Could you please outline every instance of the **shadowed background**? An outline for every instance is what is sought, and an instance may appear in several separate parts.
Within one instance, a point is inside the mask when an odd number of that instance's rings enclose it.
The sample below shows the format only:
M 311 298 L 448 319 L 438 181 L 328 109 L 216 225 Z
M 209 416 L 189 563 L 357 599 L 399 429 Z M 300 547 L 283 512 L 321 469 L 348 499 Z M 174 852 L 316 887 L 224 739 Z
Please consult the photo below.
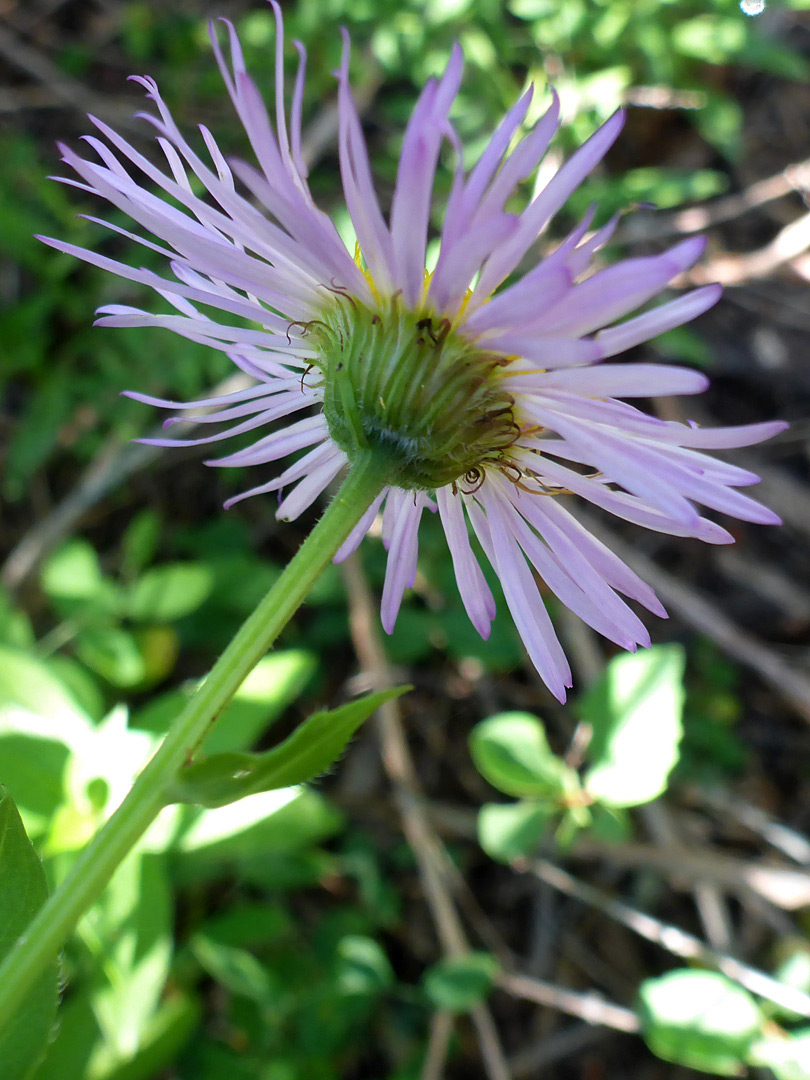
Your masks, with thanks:
M 65 955 L 66 990 L 60 1032 L 32 1080 L 322 1080 L 545 1076 L 641 1079 L 692 1074 L 655 1058 L 636 1035 L 639 984 L 696 956 L 665 931 L 671 923 L 731 964 L 777 974 L 787 962 L 799 991 L 810 991 L 805 909 L 810 901 L 807 778 L 810 738 L 808 488 L 810 189 L 810 14 L 803 0 L 769 4 L 754 17 L 727 0 L 411 0 L 302 0 L 284 5 L 286 31 L 309 49 L 305 128 L 313 194 L 345 230 L 336 154 L 335 79 L 342 24 L 352 35 L 352 73 L 383 206 L 390 200 L 403 128 L 421 84 L 442 69 L 453 41 L 462 42 L 468 67 L 453 117 L 472 163 L 499 118 L 529 81 L 560 91 L 565 124 L 538 181 L 620 104 L 629 120 L 615 149 L 554 222 L 550 243 L 598 199 L 598 222 L 630 205 L 607 257 L 653 252 L 693 231 L 706 231 L 710 247 L 690 282 L 723 281 L 725 299 L 697 322 L 634 351 L 636 358 L 684 361 L 710 373 L 713 388 L 699 400 L 648 402 L 661 417 L 730 423 L 787 417 L 790 431 L 733 459 L 764 476 L 757 495 L 786 519 L 780 531 L 724 521 L 739 544 L 719 549 L 599 522 L 602 536 L 655 587 L 673 618 L 652 625 L 653 640 L 686 650 L 684 729 L 666 796 L 625 816 L 620 835 L 586 831 L 562 847 L 551 829 L 542 842 L 546 862 L 508 867 L 486 857 L 475 838 L 478 807 L 501 798 L 472 765 L 466 735 L 483 717 L 513 709 L 542 716 L 552 749 L 578 768 L 588 739 L 580 708 L 558 706 L 533 674 L 501 602 L 490 642 L 481 642 L 464 617 L 440 529 L 425 525 L 417 584 L 390 639 L 380 634 L 375 609 L 385 563 L 381 544 L 371 539 L 344 572 L 329 573 L 217 730 L 218 749 L 269 745 L 314 709 L 381 682 L 408 681 L 416 688 L 364 731 L 331 777 L 280 805 L 248 806 L 239 821 L 179 815 L 124 867 Z M 153 74 L 182 129 L 205 122 L 228 154 L 248 152 L 211 56 L 205 20 L 223 14 L 236 22 L 252 75 L 271 101 L 273 20 L 265 4 L 82 0 L 0 0 L 0 560 L 0 778 L 16 800 L 52 880 L 58 880 L 122 783 L 294 550 L 314 517 L 279 527 L 271 499 L 254 499 L 225 514 L 220 503 L 255 480 L 243 470 L 206 470 L 199 450 L 165 453 L 128 443 L 156 426 L 154 411 L 119 396 L 126 387 L 165 397 L 191 398 L 232 375 L 225 357 L 155 330 L 93 330 L 92 311 L 103 303 L 141 303 L 139 289 L 37 245 L 33 233 L 52 234 L 126 260 L 133 248 L 75 213 L 100 213 L 85 196 L 45 179 L 59 170 L 57 138 L 75 145 L 95 113 L 151 154 L 142 94 L 126 75 Z M 615 650 L 547 597 L 581 689 L 598 680 Z M 466 970 L 463 994 L 436 961 L 471 949 L 496 957 L 502 973 Z M 665 946 L 638 935 L 640 911 L 654 915 Z M 37 732 L 13 717 L 19 704 L 45 719 Z M 436 193 L 449 191 L 452 158 L 445 155 Z

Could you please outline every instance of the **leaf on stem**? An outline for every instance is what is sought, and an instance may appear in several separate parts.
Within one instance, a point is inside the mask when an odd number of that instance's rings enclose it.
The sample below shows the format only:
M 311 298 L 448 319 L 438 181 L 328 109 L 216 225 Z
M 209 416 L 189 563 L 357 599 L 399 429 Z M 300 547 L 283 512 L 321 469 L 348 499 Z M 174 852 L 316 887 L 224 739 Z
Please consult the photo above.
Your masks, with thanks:
M 371 694 L 333 710 L 314 713 L 286 739 L 273 749 L 259 753 L 230 752 L 204 757 L 183 769 L 169 793 L 167 801 L 189 803 L 211 807 L 220 807 L 249 795 L 304 783 L 320 775 L 330 768 L 342 753 L 354 733 L 382 704 L 410 690 L 408 685 Z

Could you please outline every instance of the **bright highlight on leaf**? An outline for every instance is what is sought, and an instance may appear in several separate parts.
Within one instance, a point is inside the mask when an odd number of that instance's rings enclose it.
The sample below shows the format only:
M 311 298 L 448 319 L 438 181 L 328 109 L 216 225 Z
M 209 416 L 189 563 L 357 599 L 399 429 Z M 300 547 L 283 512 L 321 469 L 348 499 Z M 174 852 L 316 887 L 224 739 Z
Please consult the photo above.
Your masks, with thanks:
M 592 764 L 583 783 L 590 796 L 607 806 L 626 807 L 642 804 L 658 796 L 665 788 L 669 774 L 678 759 L 682 728 L 684 652 L 678 645 L 656 647 L 638 653 L 614 658 L 597 686 L 581 702 L 581 713 L 594 729 L 588 752 Z
M 643 1037 L 652 1051 L 664 1060 L 717 1075 L 739 1075 L 742 1071 L 752 1044 L 762 1027 L 764 1017 L 751 995 L 737 984 L 720 973 L 685 969 L 672 972 L 660 978 L 647 980 L 640 986 L 639 1001 Z

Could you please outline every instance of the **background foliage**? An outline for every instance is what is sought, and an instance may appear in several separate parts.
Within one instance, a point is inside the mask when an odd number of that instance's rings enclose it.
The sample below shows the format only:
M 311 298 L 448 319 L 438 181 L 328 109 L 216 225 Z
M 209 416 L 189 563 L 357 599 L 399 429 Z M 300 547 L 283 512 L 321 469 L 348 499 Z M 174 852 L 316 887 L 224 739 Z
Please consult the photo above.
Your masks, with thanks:
M 555 608 L 583 693 L 562 711 L 532 677 L 501 601 L 489 643 L 480 641 L 463 614 L 440 531 L 426 527 L 416 588 L 386 646 L 390 681 L 416 686 L 400 705 L 433 830 L 447 846 L 446 886 L 462 913 L 470 948 L 441 957 L 418 846 L 397 815 L 397 777 L 382 765 L 370 727 L 334 772 L 317 784 L 255 793 L 230 806 L 171 807 L 121 868 L 60 961 L 61 1022 L 51 1027 L 54 972 L 32 1006 L 29 1053 L 1 1047 L 6 1080 L 408 1080 L 424 1076 L 438 1044 L 448 1078 L 481 1074 L 481 1003 L 494 1015 L 513 1075 L 644 1077 L 737 1074 L 750 1067 L 782 1080 L 810 1077 L 810 958 L 806 779 L 810 696 L 798 672 L 808 653 L 808 580 L 792 552 L 806 543 L 806 463 L 797 440 L 764 451 L 789 479 L 793 513 L 781 539 L 735 524 L 742 551 L 736 570 L 689 545 L 633 538 L 662 564 L 678 618 L 654 629 L 660 644 L 644 656 L 617 657 Z M 154 74 L 179 120 L 208 123 L 228 153 L 245 152 L 210 55 L 205 18 L 227 13 L 237 24 L 253 75 L 269 97 L 274 26 L 267 6 L 244 2 L 160 4 L 145 0 L 8 1 L 0 14 L 0 54 L 8 74 L 0 95 L 0 351 L 4 588 L 0 596 L 0 893 L 17 872 L 32 881 L 31 910 L 44 889 L 30 837 L 51 888 L 123 793 L 194 685 L 297 547 L 300 526 L 277 528 L 270 503 L 254 501 L 224 515 L 219 504 L 247 481 L 237 470 L 205 471 L 196 452 L 165 457 L 126 445 L 156 423 L 150 410 L 119 395 L 128 386 L 166 397 L 190 398 L 229 376 L 223 356 L 153 330 L 92 330 L 93 307 L 137 301 L 138 291 L 36 244 L 40 232 L 118 254 L 121 244 L 75 212 L 97 213 L 77 193 L 53 183 L 56 137 L 76 143 L 88 109 L 135 133 L 129 115 L 143 104 L 124 79 L 132 71 Z M 628 204 L 656 204 L 623 225 L 619 243 L 650 251 L 679 226 L 668 210 L 743 189 L 806 155 L 810 29 L 804 0 L 783 0 L 750 19 L 733 0 L 401 0 L 299 0 L 284 5 L 287 31 L 308 46 L 307 121 L 315 197 L 342 218 L 332 116 L 341 24 L 353 35 L 352 63 L 383 201 L 390 196 L 403 125 L 423 80 L 442 70 L 452 41 L 461 40 L 469 66 L 455 117 L 472 162 L 498 119 L 528 81 L 557 86 L 566 120 L 552 163 L 622 103 L 631 109 L 623 142 L 559 217 L 559 233 L 596 198 L 601 220 Z M 655 351 L 709 368 L 716 380 L 710 410 L 721 421 L 806 416 L 810 379 L 792 360 L 806 343 L 806 285 L 797 262 L 775 286 L 744 278 L 719 314 L 657 341 Z M 350 626 L 361 602 L 335 568 L 238 694 L 204 747 L 210 753 L 268 750 L 316 710 L 341 704 L 363 687 Z M 800 216 L 799 196 L 712 230 L 716 259 L 761 247 Z M 385 557 L 373 540 L 364 546 L 361 574 L 378 591 Z M 704 953 L 686 949 L 676 927 L 703 943 Z M 652 924 L 619 915 L 615 899 Z M 719 623 L 682 596 L 723 613 Z M 582 877 L 553 877 L 560 862 Z

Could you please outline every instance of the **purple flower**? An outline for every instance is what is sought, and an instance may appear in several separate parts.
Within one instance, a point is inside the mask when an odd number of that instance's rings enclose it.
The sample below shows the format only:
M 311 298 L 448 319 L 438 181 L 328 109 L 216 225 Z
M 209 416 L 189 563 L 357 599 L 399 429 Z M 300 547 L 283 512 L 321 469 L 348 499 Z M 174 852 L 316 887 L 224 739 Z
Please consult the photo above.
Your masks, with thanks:
M 564 701 L 571 671 L 537 590 L 535 571 L 568 608 L 626 650 L 649 644 L 649 633 L 623 596 L 664 617 L 653 591 L 571 513 L 566 496 L 574 495 L 649 529 L 717 544 L 733 542 L 725 528 L 701 516 L 694 504 L 757 523 L 778 523 L 776 515 L 736 489 L 759 478 L 700 452 L 755 443 L 784 429 L 778 422 L 709 430 L 654 418 L 619 399 L 702 392 L 708 381 L 696 371 L 667 365 L 605 361 L 706 311 L 719 298 L 720 286 L 705 286 L 626 319 L 699 259 L 705 242 L 690 237 L 661 255 L 631 258 L 593 272 L 593 254 L 610 238 L 616 220 L 591 233 L 592 212 L 549 254 L 526 270 L 522 262 L 557 211 L 604 155 L 620 132 L 624 116 L 617 112 L 560 168 L 522 213 L 506 212 L 507 199 L 537 168 L 559 124 L 558 99 L 527 133 L 519 136 L 533 93 L 527 91 L 508 112 L 473 169 L 464 172 L 460 142 L 449 118 L 462 74 L 462 53 L 455 47 L 441 79 L 428 81 L 407 124 L 388 221 L 378 205 L 360 123 L 349 87 L 347 38 L 338 78 L 340 167 L 346 204 L 357 236 L 356 254 L 348 252 L 331 220 L 312 200 L 300 144 L 305 52 L 301 45 L 289 117 L 285 107 L 281 13 L 273 1 L 277 20 L 274 124 L 246 70 L 236 33 L 228 23 L 229 59 L 211 32 L 218 66 L 259 165 L 225 160 L 210 133 L 202 127 L 203 157 L 181 135 L 151 78 L 138 78 L 158 112 L 149 116 L 167 164 L 160 170 L 102 121 L 92 120 L 106 140 L 87 138 L 99 161 L 62 150 L 81 180 L 68 181 L 121 209 L 154 239 L 110 227 L 167 258 L 165 277 L 52 239 L 51 245 L 155 290 L 175 310 L 163 315 L 115 305 L 100 309 L 100 326 L 160 326 L 223 351 L 254 383 L 236 393 L 183 405 L 132 392 L 135 399 L 168 409 L 214 408 L 198 422 L 227 425 L 205 438 L 145 440 L 164 446 L 210 443 L 255 430 L 259 440 L 208 465 L 265 465 L 305 450 L 286 470 L 237 497 L 284 491 L 277 516 L 293 520 L 317 499 L 363 445 L 389 457 L 391 483 L 373 503 L 337 555 L 340 560 L 356 549 L 380 511 L 388 557 L 381 620 L 389 633 L 416 572 L 419 521 L 424 510 L 439 511 L 462 600 L 475 629 L 486 639 L 496 608 L 469 537 L 468 523 L 501 582 L 507 603 L 533 663 L 555 696 Z M 432 274 L 425 271 L 434 175 L 445 139 L 458 161 L 441 231 L 438 262 Z M 289 423 L 264 435 L 261 430 L 282 418 Z

